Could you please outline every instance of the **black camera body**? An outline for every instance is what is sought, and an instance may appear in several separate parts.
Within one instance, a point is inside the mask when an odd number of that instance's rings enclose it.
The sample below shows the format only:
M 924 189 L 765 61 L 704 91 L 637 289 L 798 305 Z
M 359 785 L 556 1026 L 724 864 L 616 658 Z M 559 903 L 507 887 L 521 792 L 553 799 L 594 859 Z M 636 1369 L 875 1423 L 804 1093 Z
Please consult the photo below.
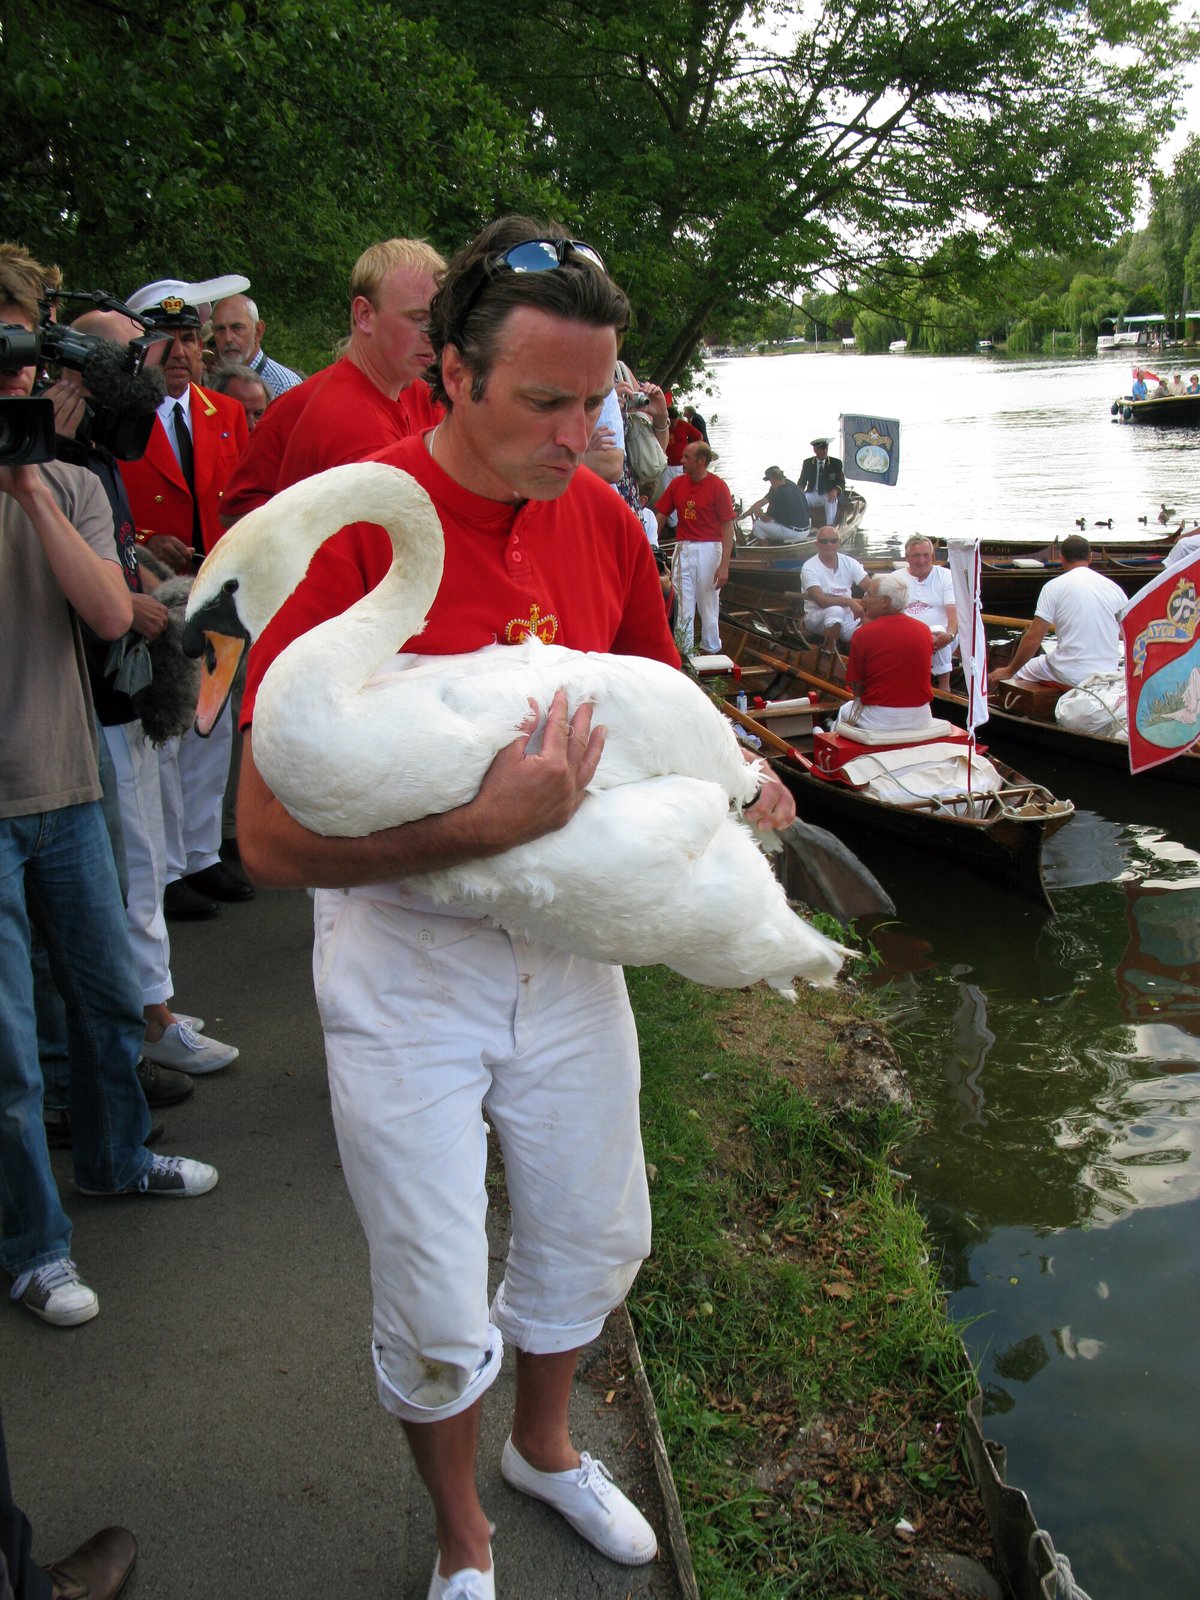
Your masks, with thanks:
M 58 291 L 40 303 L 41 321 L 33 331 L 18 324 L 0 323 L 0 370 L 15 370 L 47 363 L 80 371 L 92 395 L 76 436 L 82 442 L 104 447 L 119 459 L 134 460 L 143 456 L 153 427 L 155 410 L 166 388 L 158 368 L 145 369 L 148 351 L 165 336 L 152 330 L 123 346 L 52 320 L 51 303 L 66 293 Z M 21 465 L 55 459 L 53 404 L 49 400 L 0 397 L 0 465 Z M 102 292 L 68 295 L 130 316 L 125 304 Z M 146 318 L 137 317 L 140 326 L 150 327 Z

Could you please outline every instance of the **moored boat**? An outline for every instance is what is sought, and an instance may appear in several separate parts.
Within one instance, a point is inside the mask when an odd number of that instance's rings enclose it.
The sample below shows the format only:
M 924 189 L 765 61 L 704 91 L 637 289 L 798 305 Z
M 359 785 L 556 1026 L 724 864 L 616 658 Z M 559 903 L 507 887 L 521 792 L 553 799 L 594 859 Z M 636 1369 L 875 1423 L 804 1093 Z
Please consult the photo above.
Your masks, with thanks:
M 899 800 L 878 798 L 869 785 L 868 769 L 884 766 L 883 755 L 899 749 L 904 757 L 960 760 L 965 754 L 964 736 L 933 729 L 929 738 L 888 745 L 864 745 L 840 733 L 828 734 L 816 724 L 851 696 L 834 677 L 815 669 L 829 661 L 793 631 L 791 643 L 775 638 L 762 618 L 732 616 L 722 619 L 722 632 L 746 706 L 726 700 L 724 710 L 754 740 L 794 792 L 801 816 L 847 831 L 856 848 L 871 835 L 896 840 L 951 860 L 1050 908 L 1042 871 L 1043 843 L 1069 820 L 1075 808 L 989 754 L 1001 782 L 997 789 L 974 788 Z

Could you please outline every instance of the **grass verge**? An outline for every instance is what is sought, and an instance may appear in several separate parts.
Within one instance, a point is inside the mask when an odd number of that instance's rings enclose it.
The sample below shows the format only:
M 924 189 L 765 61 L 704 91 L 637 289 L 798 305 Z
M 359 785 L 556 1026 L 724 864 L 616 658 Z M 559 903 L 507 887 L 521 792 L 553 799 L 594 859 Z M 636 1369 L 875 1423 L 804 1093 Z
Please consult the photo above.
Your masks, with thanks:
M 698 989 L 663 968 L 628 972 L 642 1047 L 644 1132 L 654 1214 L 655 1244 L 629 1302 L 683 1504 L 700 1590 L 707 1600 L 950 1594 L 953 1586 L 931 1588 L 927 1556 L 946 1551 L 988 1561 L 988 1532 L 959 1452 L 959 1417 L 974 1381 L 957 1333 L 947 1322 L 920 1218 L 888 1162 L 912 1121 L 890 1048 L 850 993 L 805 990 L 794 1007 L 763 989 L 731 994 Z

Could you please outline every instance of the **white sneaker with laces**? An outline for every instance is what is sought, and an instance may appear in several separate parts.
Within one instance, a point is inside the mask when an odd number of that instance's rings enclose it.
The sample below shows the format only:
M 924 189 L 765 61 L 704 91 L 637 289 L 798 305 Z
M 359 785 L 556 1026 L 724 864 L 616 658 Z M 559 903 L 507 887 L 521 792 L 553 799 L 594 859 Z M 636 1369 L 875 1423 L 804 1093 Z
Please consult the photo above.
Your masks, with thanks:
M 203 1032 L 205 1027 L 205 1019 L 188 1014 L 176 1012 L 174 1014 L 176 1021 L 186 1023 L 194 1032 L 199 1033 Z
M 436 1561 L 428 1593 L 427 1600 L 495 1600 L 495 1574 L 494 1563 L 485 1571 L 472 1568 L 462 1569 L 448 1577 L 442 1577 L 438 1570 L 438 1561 Z
M 206 1036 L 198 1034 L 185 1018 L 179 1017 L 176 1022 L 169 1026 L 158 1041 L 152 1042 L 147 1039 L 142 1046 L 142 1057 L 161 1066 L 183 1071 L 193 1075 L 212 1073 L 228 1066 L 239 1057 L 239 1049 Z
M 20 1275 L 12 1286 L 11 1297 L 20 1301 L 37 1316 L 52 1325 L 64 1327 L 76 1326 L 94 1318 L 99 1312 L 98 1295 L 82 1282 L 73 1261 L 68 1258 L 63 1258 Z
M 210 1165 L 185 1157 L 168 1157 L 152 1154 L 151 1163 L 139 1181 L 125 1190 L 113 1191 L 98 1191 L 86 1188 L 76 1181 L 75 1188 L 82 1193 L 92 1195 L 143 1193 L 168 1197 L 191 1198 L 209 1192 L 218 1182 L 218 1171 Z
M 654 1560 L 658 1548 L 655 1533 L 643 1515 L 618 1488 L 604 1464 L 582 1451 L 578 1469 L 555 1473 L 540 1472 L 529 1465 L 517 1451 L 510 1435 L 503 1449 L 501 1467 L 503 1477 L 513 1487 L 554 1507 L 584 1539 L 613 1561 L 634 1567 Z

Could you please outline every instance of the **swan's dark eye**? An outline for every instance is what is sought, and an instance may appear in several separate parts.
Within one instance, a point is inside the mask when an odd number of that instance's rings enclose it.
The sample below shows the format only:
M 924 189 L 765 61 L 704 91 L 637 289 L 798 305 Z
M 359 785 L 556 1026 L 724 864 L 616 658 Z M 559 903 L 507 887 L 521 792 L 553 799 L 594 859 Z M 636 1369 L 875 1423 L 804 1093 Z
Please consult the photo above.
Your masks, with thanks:
M 223 592 L 230 594 L 236 592 L 239 586 L 239 580 L 235 577 L 226 581 L 223 586 Z

